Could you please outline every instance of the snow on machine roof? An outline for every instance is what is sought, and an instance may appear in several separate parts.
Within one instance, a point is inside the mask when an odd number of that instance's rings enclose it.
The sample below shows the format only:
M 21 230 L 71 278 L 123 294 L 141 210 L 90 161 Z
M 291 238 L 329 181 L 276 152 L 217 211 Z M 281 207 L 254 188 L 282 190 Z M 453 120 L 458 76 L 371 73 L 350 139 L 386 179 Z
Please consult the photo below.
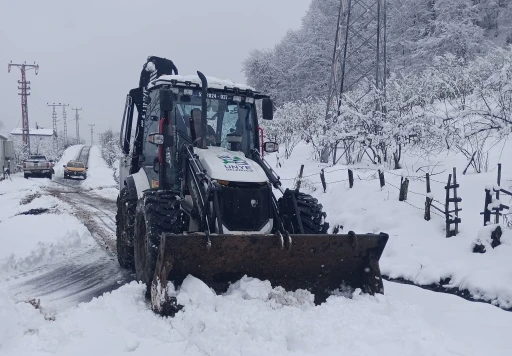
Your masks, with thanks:
M 200 88 L 201 86 L 201 82 L 200 78 L 196 75 L 163 75 L 158 78 L 154 80 L 150 83 L 148 87 L 172 83 L 174 85 L 180 83 L 187 85 L 187 86 L 192 85 L 196 86 Z M 229 89 L 237 88 L 241 90 L 249 90 L 255 92 L 257 91 L 248 85 L 234 82 L 230 80 L 226 80 L 220 79 L 213 77 L 206 77 L 208 82 L 208 88 L 225 90 L 223 89 L 227 88 L 231 88 Z

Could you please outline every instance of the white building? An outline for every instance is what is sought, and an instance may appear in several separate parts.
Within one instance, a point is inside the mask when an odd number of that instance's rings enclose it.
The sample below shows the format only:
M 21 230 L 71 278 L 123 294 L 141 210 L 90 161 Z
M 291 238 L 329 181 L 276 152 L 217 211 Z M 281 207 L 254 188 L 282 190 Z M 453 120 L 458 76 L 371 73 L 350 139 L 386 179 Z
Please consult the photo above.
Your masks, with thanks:
M 30 147 L 30 152 L 33 154 L 48 154 L 52 151 L 53 143 L 54 133 L 52 129 L 47 129 L 36 127 L 38 128 L 31 128 L 29 131 Z M 21 145 L 23 137 L 23 132 L 22 128 L 16 128 L 10 132 L 11 138 L 15 143 L 16 150 Z
M 30 130 L 29 128 L 29 135 L 31 143 L 31 145 L 34 140 L 45 140 L 52 141 L 54 133 L 52 129 L 35 128 L 31 128 Z M 11 135 L 15 137 L 23 137 L 23 129 L 21 128 L 16 128 L 10 132 Z
M 14 162 L 13 141 L 9 140 L 7 136 L 0 134 L 0 178 L 3 177 L 3 171 L 4 167 L 9 167 L 11 172 L 15 171 L 14 170 Z

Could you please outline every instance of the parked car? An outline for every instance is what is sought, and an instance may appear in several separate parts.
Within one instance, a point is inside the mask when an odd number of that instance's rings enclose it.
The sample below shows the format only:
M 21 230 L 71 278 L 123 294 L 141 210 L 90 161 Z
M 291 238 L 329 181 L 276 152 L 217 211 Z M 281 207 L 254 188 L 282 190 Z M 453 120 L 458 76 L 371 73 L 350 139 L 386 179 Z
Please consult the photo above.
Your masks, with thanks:
M 41 177 L 45 177 L 51 179 L 54 172 L 53 165 L 53 160 L 47 160 L 46 156 L 40 155 L 31 155 L 23 162 L 23 166 L 24 178 L 28 179 L 28 177 L 32 176 Z
M 82 179 L 86 179 L 87 175 L 87 168 L 83 162 L 75 160 L 71 160 L 65 165 L 63 165 L 64 169 L 64 179 L 68 179 L 72 177 L 81 177 Z

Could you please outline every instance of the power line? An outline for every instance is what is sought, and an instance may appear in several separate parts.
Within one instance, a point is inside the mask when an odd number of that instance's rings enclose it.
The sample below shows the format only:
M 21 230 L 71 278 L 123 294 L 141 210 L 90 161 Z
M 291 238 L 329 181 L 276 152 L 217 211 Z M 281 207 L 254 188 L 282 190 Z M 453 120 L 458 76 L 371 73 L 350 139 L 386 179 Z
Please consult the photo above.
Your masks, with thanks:
M 12 67 L 17 67 L 21 70 L 22 80 L 17 82 L 22 86 L 17 88 L 22 91 L 17 95 L 21 95 L 22 119 L 22 132 L 23 142 L 29 154 L 30 154 L 29 122 L 28 115 L 28 103 L 27 99 L 30 94 L 29 92 L 30 88 L 30 82 L 26 80 L 26 71 L 29 70 L 34 69 L 36 76 L 38 73 L 39 66 L 35 63 L 35 61 L 33 65 L 27 65 L 25 61 L 23 64 L 16 64 L 11 61 L 8 65 L 8 72 L 10 73 Z
M 76 114 L 75 113 L 76 127 L 76 134 L 77 144 L 80 144 L 79 124 L 80 117 L 79 116 L 78 111 L 82 110 L 82 108 L 74 108 L 71 110 L 75 110 Z
M 63 114 L 62 112 L 63 118 L 63 135 L 64 143 L 67 144 L 67 123 L 66 118 L 67 120 L 66 106 L 69 106 L 69 104 L 62 104 L 63 110 Z
M 94 132 L 93 129 L 94 131 L 93 127 L 96 125 L 94 124 L 87 124 L 90 126 L 91 130 L 91 147 L 94 143 Z
M 52 116 L 53 134 L 53 144 L 54 152 L 58 152 L 57 125 L 57 116 L 56 107 L 58 106 L 62 106 L 64 105 L 60 103 L 56 104 L 55 103 L 51 104 L 47 103 L 47 106 L 52 106 L 53 108 Z

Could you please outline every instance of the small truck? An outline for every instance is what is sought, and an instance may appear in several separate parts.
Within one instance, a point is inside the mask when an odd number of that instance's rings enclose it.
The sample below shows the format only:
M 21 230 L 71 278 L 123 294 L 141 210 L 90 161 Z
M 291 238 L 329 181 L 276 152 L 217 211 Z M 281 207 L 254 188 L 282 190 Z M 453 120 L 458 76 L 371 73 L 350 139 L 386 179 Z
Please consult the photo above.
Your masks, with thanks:
M 67 165 L 63 165 L 64 169 L 64 179 L 69 179 L 72 177 L 79 177 L 83 179 L 86 179 L 87 175 L 87 168 L 83 162 L 76 160 L 72 160 L 67 163 Z
M 46 156 L 40 155 L 31 155 L 24 161 L 23 166 L 24 178 L 27 179 L 32 176 L 43 177 L 50 179 L 52 179 L 52 174 L 54 173 L 53 164 L 53 160 L 47 160 Z

